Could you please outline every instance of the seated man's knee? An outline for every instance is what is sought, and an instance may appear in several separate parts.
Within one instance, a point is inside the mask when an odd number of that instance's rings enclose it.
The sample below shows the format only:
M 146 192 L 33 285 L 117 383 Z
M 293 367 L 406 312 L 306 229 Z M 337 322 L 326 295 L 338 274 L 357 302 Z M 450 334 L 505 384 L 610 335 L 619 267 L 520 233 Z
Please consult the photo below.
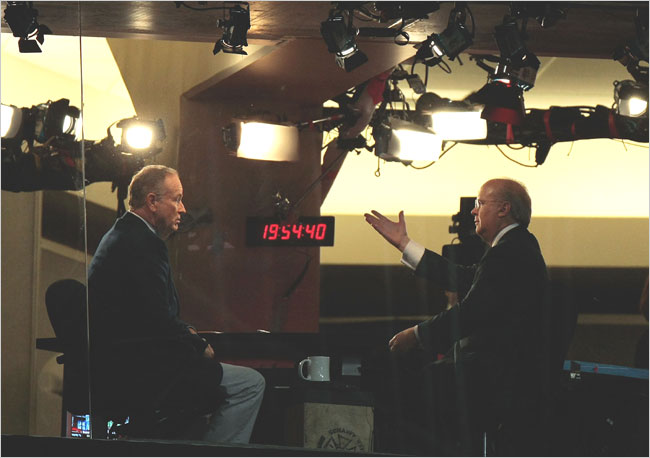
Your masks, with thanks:
M 253 369 L 254 375 L 252 378 L 253 382 L 254 381 L 253 385 L 258 392 L 264 392 L 266 383 L 265 379 L 261 373 Z

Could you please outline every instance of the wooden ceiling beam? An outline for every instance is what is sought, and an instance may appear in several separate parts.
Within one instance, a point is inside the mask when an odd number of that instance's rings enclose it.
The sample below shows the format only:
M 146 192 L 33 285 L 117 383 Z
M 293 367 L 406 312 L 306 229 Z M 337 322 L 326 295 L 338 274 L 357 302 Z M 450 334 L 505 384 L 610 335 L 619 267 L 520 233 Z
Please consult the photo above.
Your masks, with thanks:
M 224 17 L 223 10 L 198 11 L 176 6 L 177 2 L 165 1 L 92 1 L 70 2 L 53 1 L 49 2 L 33 2 L 39 13 L 38 20 L 49 27 L 57 35 L 87 36 L 117 38 L 138 38 L 206 42 L 214 42 L 222 36 L 216 20 Z M 528 22 L 528 48 L 540 56 L 611 58 L 612 52 L 619 44 L 635 35 L 634 16 L 636 8 L 648 8 L 648 2 L 569 2 L 566 16 L 551 27 L 544 29 L 532 17 Z M 285 40 L 305 38 L 320 39 L 320 23 L 326 19 L 332 3 L 323 1 L 251 1 L 251 26 L 248 35 L 250 41 L 256 43 L 277 43 Z M 468 52 L 481 53 L 497 53 L 493 35 L 494 26 L 500 23 L 509 10 L 509 2 L 469 2 L 476 26 L 474 44 Z M 444 30 L 453 2 L 441 2 L 440 10 L 430 14 L 428 19 L 420 20 L 406 28 L 412 43 L 419 43 L 429 35 Z M 386 47 L 395 46 L 390 38 L 359 39 L 359 43 L 384 43 Z M 224 6 L 224 2 L 208 2 L 205 6 L 194 2 L 185 2 L 196 8 Z M 356 20 L 356 26 L 386 27 L 388 25 Z M 11 32 L 3 20 L 2 32 Z

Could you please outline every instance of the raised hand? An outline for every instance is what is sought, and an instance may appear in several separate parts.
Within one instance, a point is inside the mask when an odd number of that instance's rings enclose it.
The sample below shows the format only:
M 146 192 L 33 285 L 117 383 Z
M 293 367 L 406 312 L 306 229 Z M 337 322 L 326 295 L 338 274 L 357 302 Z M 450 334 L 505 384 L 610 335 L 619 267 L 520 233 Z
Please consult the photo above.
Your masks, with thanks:
M 405 220 L 403 211 L 400 211 L 397 222 L 391 221 L 379 212 L 372 210 L 372 214 L 366 213 L 364 215 L 366 222 L 367 222 L 390 243 L 402 252 L 410 240 L 407 233 Z

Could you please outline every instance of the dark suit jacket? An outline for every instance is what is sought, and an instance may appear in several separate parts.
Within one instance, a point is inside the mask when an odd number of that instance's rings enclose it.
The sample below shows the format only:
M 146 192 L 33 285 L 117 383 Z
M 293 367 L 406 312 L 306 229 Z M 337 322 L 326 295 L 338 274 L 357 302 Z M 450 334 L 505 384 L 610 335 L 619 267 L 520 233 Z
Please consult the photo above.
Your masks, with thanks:
M 88 282 L 91 338 L 91 349 L 99 379 L 123 394 L 127 390 L 133 398 L 152 403 L 168 390 L 169 384 L 181 374 L 192 370 L 192 365 L 204 363 L 201 356 L 207 344 L 198 336 L 190 333 L 188 325 L 179 318 L 179 303 L 173 281 L 165 242 L 152 232 L 140 218 L 127 211 L 103 237 L 90 265 Z M 221 365 L 215 362 L 216 384 L 220 383 L 222 372 Z
M 437 281 L 444 289 L 453 290 L 463 282 L 471 282 L 470 290 L 460 302 L 451 308 L 418 325 L 418 332 L 422 345 L 433 352 L 446 353 L 452 358 L 452 346 L 457 341 L 456 358 L 460 355 L 465 364 L 469 384 L 480 385 L 481 396 L 490 398 L 492 407 L 505 409 L 528 402 L 538 402 L 547 382 L 548 358 L 548 337 L 545 328 L 548 324 L 548 313 L 546 299 L 548 280 L 546 266 L 536 239 L 529 231 L 520 226 L 507 232 L 494 247 L 488 249 L 478 264 L 470 267 L 459 266 L 428 250 L 417 267 L 416 274 Z

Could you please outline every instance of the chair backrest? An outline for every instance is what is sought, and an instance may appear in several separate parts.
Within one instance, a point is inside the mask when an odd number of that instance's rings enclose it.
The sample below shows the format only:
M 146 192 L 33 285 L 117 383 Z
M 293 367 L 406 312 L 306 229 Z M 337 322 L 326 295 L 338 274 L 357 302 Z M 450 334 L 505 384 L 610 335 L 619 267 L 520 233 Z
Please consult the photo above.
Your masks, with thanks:
M 45 297 L 46 306 L 49 318 L 57 339 L 64 353 L 62 361 L 64 365 L 64 375 L 63 388 L 64 408 L 74 414 L 87 414 L 89 410 L 88 340 L 87 333 L 86 286 L 80 282 L 72 279 L 63 279 L 53 283 L 48 287 Z
M 56 336 L 65 353 L 71 352 L 76 353 L 87 347 L 87 330 L 86 318 L 87 314 L 86 301 L 86 286 L 75 279 L 63 279 L 53 283 L 47 288 L 45 299 L 48 315 Z

